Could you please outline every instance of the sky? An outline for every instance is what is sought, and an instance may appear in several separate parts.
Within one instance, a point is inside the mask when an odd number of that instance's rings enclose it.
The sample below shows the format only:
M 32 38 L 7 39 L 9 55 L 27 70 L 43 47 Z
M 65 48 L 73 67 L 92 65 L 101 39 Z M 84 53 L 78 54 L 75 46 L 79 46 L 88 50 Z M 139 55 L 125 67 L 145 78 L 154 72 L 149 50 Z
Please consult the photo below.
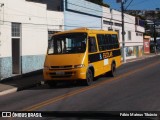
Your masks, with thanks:
M 160 0 L 134 0 L 133 1 L 127 9 L 128 10 L 155 10 L 156 8 L 160 8 Z M 106 3 L 109 4 L 111 8 L 119 10 L 122 9 L 120 7 L 120 3 L 116 3 L 116 0 L 103 0 L 105 4 Z M 129 6 L 128 5 L 132 0 L 127 0 L 127 4 L 126 2 L 125 6 Z

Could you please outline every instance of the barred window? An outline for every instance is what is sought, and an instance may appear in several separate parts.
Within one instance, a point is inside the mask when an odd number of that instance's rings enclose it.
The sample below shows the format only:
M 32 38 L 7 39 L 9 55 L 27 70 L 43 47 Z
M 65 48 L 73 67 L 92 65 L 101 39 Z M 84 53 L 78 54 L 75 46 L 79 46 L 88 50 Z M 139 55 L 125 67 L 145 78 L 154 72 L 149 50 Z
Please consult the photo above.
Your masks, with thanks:
M 21 24 L 19 23 L 12 23 L 12 37 L 20 37 L 21 28 Z

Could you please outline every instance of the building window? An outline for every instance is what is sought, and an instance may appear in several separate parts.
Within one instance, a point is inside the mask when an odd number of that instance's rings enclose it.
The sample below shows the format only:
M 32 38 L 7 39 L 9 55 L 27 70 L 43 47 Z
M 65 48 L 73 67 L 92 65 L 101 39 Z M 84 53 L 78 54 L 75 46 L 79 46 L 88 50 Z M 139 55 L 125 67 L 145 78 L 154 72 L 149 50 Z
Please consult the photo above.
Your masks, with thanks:
M 20 37 L 21 33 L 20 35 L 21 31 L 21 24 L 19 23 L 12 23 L 12 37 Z
M 143 33 L 138 33 L 137 31 L 136 36 L 143 36 Z
M 103 24 L 112 25 L 113 25 L 113 22 L 109 21 L 105 21 L 104 19 Z
M 22 70 L 21 69 L 21 63 L 22 65 L 21 60 L 21 24 L 19 23 L 12 23 L 11 28 L 11 32 L 12 36 L 11 39 L 12 47 L 11 45 L 12 49 L 11 47 L 12 51 L 12 74 L 21 74 Z
M 131 31 L 128 31 L 128 40 L 131 40 Z
M 114 23 L 115 26 L 117 26 L 121 27 L 123 25 L 120 23 Z

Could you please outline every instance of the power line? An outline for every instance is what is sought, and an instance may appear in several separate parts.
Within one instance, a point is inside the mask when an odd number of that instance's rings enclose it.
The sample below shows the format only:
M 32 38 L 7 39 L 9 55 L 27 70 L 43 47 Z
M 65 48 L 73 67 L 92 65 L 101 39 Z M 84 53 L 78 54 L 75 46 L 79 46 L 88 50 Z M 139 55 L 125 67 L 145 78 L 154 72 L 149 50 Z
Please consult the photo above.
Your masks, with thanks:
M 148 0 L 143 0 L 143 1 L 133 4 L 131 7 L 142 4 L 143 3 L 144 5 L 144 2 L 148 2 Z
M 127 9 L 133 1 L 133 0 L 130 1 L 130 2 L 125 9 L 126 11 Z

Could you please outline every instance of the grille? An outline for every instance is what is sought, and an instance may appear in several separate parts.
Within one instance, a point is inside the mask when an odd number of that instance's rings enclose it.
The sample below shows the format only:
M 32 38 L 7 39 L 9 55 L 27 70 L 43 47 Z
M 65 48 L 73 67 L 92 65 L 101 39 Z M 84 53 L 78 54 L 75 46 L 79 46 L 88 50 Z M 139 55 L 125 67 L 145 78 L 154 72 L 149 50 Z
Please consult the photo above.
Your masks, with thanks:
M 65 66 L 51 66 L 51 68 L 49 69 L 54 70 L 61 70 L 72 69 L 72 65 L 69 65 Z
M 61 75 L 56 73 L 57 72 L 52 72 L 48 74 L 53 78 L 61 78 L 70 77 L 74 75 L 76 73 L 74 72 L 63 72 L 65 73 Z
M 50 76 L 53 78 L 61 78 L 72 77 L 69 75 L 65 75 L 67 76 Z

